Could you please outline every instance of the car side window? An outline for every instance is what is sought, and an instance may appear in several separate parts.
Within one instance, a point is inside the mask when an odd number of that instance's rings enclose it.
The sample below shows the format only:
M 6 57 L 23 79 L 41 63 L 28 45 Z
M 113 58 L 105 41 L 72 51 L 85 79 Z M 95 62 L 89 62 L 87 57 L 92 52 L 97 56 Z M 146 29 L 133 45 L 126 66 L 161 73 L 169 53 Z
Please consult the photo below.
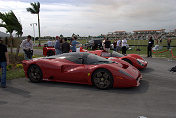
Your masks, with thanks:
M 68 60 L 77 64 L 82 64 L 82 60 L 81 57 L 70 56 L 66 58 Z

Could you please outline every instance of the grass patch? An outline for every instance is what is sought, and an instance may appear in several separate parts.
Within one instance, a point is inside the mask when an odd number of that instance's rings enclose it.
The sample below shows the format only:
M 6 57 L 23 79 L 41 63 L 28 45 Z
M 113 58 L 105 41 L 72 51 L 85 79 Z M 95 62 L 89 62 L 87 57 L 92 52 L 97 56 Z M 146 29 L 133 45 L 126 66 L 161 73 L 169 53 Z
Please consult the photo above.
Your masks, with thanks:
M 37 47 L 39 46 L 34 46 L 33 49 L 39 49 L 43 50 L 43 46 Z
M 25 77 L 25 74 L 23 69 L 19 68 L 17 69 L 13 69 L 6 72 L 7 80 L 18 79 L 16 78 L 21 78 Z

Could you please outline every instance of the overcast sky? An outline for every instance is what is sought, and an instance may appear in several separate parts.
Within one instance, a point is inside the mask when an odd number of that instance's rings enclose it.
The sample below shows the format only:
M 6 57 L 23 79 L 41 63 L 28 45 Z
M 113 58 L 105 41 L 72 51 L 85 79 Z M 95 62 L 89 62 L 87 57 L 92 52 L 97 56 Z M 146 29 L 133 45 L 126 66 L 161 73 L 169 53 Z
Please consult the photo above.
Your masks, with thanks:
M 169 31 L 170 30 L 176 29 L 176 0 L 38 0 L 41 5 L 40 17 L 41 25 L 41 36 L 54 36 L 62 34 L 65 36 L 71 36 L 73 33 L 78 34 L 81 36 L 107 34 L 108 32 L 112 32 L 120 30 L 124 30 L 130 32 L 135 30 L 156 29 L 160 29 L 164 28 Z M 20 22 L 22 23 L 24 35 L 28 35 L 28 34 L 33 36 L 33 30 L 30 24 L 33 23 L 37 23 L 37 15 L 33 15 L 26 11 L 26 8 L 30 7 L 30 2 L 38 2 L 33 0 L 0 0 L 0 12 L 4 13 L 12 10 L 16 15 Z M 5 28 L 0 28 L 0 31 L 6 32 Z M 36 31 L 36 35 L 38 35 L 38 30 L 35 26 Z

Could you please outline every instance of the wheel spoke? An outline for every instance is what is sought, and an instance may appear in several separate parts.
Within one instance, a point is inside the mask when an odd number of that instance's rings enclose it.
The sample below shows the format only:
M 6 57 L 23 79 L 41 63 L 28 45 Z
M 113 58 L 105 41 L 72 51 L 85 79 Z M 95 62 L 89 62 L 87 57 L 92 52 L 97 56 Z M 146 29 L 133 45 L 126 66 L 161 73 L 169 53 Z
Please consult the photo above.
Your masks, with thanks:
M 99 71 L 96 75 L 97 78 L 98 76 L 98 78 L 102 77 L 102 73 L 100 72 Z
M 103 76 L 103 78 L 108 79 L 109 77 L 110 76 L 106 73 L 104 73 Z
M 100 78 L 94 78 L 94 81 L 95 83 L 99 83 L 100 82 Z

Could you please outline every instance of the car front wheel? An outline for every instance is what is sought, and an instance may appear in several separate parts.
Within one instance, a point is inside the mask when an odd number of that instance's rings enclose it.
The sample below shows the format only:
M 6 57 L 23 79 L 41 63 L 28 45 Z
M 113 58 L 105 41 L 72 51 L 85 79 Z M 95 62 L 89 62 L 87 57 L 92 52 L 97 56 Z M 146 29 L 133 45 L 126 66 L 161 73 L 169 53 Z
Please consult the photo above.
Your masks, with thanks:
M 108 70 L 104 69 L 99 69 L 94 72 L 92 77 L 92 81 L 95 86 L 100 89 L 107 89 L 113 86 L 113 79 L 112 75 Z
M 42 71 L 41 70 L 39 66 L 35 65 L 31 65 L 28 69 L 27 74 L 28 72 L 28 76 L 31 81 L 32 82 L 36 83 L 41 82 L 41 81 L 43 77 Z

